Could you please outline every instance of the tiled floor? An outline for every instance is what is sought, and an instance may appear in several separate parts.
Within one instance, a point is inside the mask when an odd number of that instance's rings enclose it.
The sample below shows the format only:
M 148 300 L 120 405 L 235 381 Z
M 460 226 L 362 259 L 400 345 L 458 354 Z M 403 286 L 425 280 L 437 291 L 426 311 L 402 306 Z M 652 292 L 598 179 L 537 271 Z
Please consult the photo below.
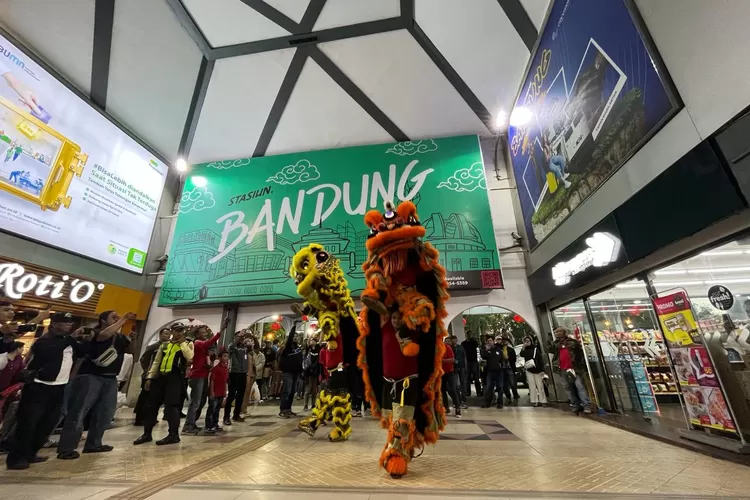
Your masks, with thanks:
M 708 496 L 747 497 L 750 493 L 750 469 L 653 440 L 553 409 L 509 408 L 502 410 L 467 409 L 462 420 L 451 419 L 442 440 L 413 462 L 408 476 L 395 482 L 378 469 L 377 460 L 385 441 L 384 431 L 371 419 L 354 419 L 352 440 L 344 443 L 328 443 L 324 427 L 314 439 L 300 432 L 288 432 L 279 426 L 290 422 L 275 418 L 276 408 L 261 408 L 258 416 L 243 424 L 234 424 L 222 437 L 186 436 L 178 447 L 132 446 L 129 442 L 138 435 L 138 429 L 126 426 L 108 431 L 105 441 L 116 446 L 114 452 L 65 463 L 54 459 L 24 472 L 0 471 L 0 483 L 33 481 L 25 486 L 0 484 L 0 499 L 63 498 L 74 500 L 107 498 L 128 487 L 156 479 L 234 450 L 238 456 L 150 497 L 156 499 L 174 498 L 192 500 L 199 490 L 205 498 L 282 500 L 299 498 L 299 487 L 313 500 L 327 488 L 350 491 L 344 498 L 358 500 L 417 499 L 428 490 L 457 497 L 528 498 L 540 495 L 551 499 L 566 491 L 570 498 L 610 498 L 618 494 L 668 495 L 677 498 Z M 281 430 L 278 438 L 246 453 L 242 449 L 260 435 Z M 336 494 L 324 493 L 327 500 L 337 499 Z M 46 488 L 46 493 L 37 494 L 33 488 Z M 86 484 L 80 495 L 76 487 Z M 297 493 L 278 489 L 296 488 Z

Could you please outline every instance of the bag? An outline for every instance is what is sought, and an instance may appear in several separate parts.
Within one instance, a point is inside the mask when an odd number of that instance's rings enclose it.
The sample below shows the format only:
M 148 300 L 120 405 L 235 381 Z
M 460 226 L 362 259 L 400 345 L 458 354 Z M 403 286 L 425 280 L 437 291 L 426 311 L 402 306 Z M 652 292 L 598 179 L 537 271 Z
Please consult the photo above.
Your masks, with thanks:
M 309 352 L 304 358 L 302 363 L 302 367 L 303 371 L 309 371 L 307 370 L 311 367 L 312 361 L 312 356 Z
M 110 366 L 117 359 L 119 355 L 117 351 L 114 346 L 116 335 L 112 337 L 112 343 L 101 355 L 94 359 L 91 359 L 91 362 L 95 365 L 102 368 Z
M 536 360 L 532 359 L 536 357 L 536 347 L 533 352 L 533 358 L 528 360 L 525 361 L 524 366 L 526 370 L 537 368 L 536 367 L 535 361 Z

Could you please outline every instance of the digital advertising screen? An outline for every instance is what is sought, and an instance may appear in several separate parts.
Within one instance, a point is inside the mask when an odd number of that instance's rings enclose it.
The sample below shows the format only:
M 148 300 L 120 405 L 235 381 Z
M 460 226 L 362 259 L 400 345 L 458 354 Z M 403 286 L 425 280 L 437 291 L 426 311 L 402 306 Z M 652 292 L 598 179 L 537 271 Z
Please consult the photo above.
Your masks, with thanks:
M 0 33 L 0 230 L 137 273 L 142 273 L 167 173 L 166 165 L 103 115 L 59 81 Z

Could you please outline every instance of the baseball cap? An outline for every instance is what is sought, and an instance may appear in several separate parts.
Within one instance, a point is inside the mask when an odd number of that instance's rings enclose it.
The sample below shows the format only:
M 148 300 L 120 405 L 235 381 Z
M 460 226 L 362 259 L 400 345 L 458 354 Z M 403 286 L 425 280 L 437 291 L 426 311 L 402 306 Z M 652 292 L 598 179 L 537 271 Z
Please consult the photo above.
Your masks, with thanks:
M 56 312 L 50 316 L 50 322 L 65 323 L 73 323 L 74 319 L 73 315 L 69 312 Z

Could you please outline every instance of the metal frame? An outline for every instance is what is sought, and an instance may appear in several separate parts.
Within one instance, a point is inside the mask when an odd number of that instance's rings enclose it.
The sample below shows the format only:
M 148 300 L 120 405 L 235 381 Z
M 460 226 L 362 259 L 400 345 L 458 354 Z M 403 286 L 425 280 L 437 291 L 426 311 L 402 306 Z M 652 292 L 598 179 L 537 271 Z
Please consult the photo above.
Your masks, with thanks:
M 492 115 L 415 21 L 415 0 L 400 0 L 400 16 L 316 31 L 312 30 L 327 0 L 311 0 L 300 22 L 296 22 L 262 0 L 240 0 L 246 5 L 292 34 L 285 36 L 220 47 L 212 47 L 199 27 L 180 0 L 166 0 L 192 39 L 196 42 L 204 57 L 204 63 L 227 58 L 297 47 L 298 51 L 280 89 L 257 144 L 253 156 L 264 155 L 281 117 L 307 56 L 312 57 L 320 67 L 382 127 L 397 141 L 409 140 L 407 135 L 316 46 L 321 43 L 401 30 L 407 30 L 417 42 L 490 133 L 494 133 L 494 123 Z M 501 6 L 525 44 L 531 48 L 536 41 L 537 31 L 519 0 L 498 0 Z M 188 154 L 201 107 L 192 105 L 203 101 L 194 94 L 180 147 L 180 155 Z M 199 72 L 196 88 L 197 93 L 205 76 Z
M 531 53 L 536 43 L 538 36 L 538 32 L 525 9 L 519 0 L 498 0 L 498 2 L 518 34 Z
M 91 100 L 104 110 L 106 108 L 112 39 L 115 10 L 115 0 L 96 0 L 95 4 L 92 60 L 90 94 Z
M 186 158 L 189 154 L 201 111 L 203 105 L 214 66 L 215 62 L 209 60 L 204 57 L 201 62 L 199 69 L 195 87 L 186 118 L 185 126 L 182 134 L 178 149 L 178 157 Z

